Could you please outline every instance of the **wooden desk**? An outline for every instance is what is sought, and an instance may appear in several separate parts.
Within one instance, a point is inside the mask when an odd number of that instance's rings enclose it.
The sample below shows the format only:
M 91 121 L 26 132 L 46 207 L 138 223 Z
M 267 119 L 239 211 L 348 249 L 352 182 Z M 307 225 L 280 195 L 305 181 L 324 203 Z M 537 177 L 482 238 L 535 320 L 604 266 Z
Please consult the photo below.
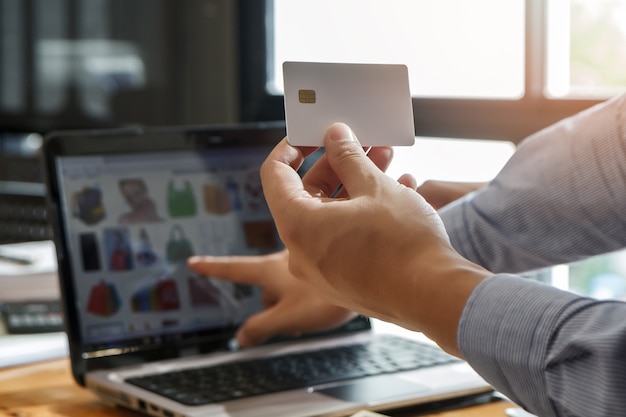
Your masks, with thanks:
M 94 395 L 75 384 L 71 376 L 69 362 L 66 358 L 0 370 L 0 416 L 7 417 L 120 417 L 137 417 L 143 415 L 133 411 L 119 408 L 113 408 L 104 404 Z M 428 415 L 432 417 L 503 417 L 505 408 L 510 407 L 509 403 L 502 401 L 493 403 Z

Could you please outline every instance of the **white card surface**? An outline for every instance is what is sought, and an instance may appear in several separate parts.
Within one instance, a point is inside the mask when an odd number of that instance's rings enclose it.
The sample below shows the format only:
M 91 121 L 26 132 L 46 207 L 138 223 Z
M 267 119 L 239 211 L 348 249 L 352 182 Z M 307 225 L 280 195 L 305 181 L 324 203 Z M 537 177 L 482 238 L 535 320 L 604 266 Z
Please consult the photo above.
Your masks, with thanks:
M 415 139 L 412 101 L 409 88 L 408 70 L 405 65 L 387 64 L 363 64 L 300 62 L 283 62 L 286 126 L 289 143 L 295 146 L 322 146 L 326 129 L 335 122 L 344 122 L 350 126 L 363 146 L 411 146 Z

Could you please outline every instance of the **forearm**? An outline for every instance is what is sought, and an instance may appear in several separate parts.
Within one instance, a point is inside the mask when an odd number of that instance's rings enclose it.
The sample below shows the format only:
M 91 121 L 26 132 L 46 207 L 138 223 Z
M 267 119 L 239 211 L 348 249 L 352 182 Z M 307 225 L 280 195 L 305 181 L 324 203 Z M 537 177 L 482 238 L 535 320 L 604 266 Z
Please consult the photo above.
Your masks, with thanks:
M 577 296 L 539 283 L 508 276 L 496 276 L 481 283 L 469 298 L 460 322 L 458 335 L 459 345 L 466 359 L 484 378 L 519 404 L 541 417 L 558 416 L 584 417 L 622 415 L 626 405 L 626 398 L 623 391 L 626 384 L 626 362 L 623 358 L 626 335 L 626 304 L 618 302 L 601 302 Z
M 433 246 L 430 250 L 415 255 L 412 260 L 407 262 L 403 270 L 406 276 L 403 280 L 406 285 L 386 288 L 384 296 L 389 306 L 394 306 L 395 313 L 390 320 L 406 328 L 422 332 L 446 351 L 462 358 L 457 342 L 458 325 L 465 305 L 477 285 L 493 274 L 478 265 L 469 262 L 449 247 L 441 246 Z
M 485 188 L 443 208 L 440 213 L 453 245 L 461 254 L 495 272 L 518 272 L 576 260 L 626 247 L 626 234 L 622 233 L 626 220 L 626 163 L 626 95 L 563 121 L 530 137 L 524 141 L 497 177 Z

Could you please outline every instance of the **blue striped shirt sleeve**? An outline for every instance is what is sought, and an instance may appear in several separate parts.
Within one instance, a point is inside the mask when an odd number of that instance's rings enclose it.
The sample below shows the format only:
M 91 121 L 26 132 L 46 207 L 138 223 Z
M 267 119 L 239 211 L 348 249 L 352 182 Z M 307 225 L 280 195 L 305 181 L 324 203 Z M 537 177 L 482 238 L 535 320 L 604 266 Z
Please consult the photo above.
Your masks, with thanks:
M 541 417 L 559 416 L 564 417 L 626 416 L 626 303 L 614 301 L 600 301 L 578 296 L 537 282 L 506 275 L 495 275 L 480 284 L 472 294 L 465 308 L 458 330 L 459 346 L 467 362 L 490 383 L 518 404 Z
M 522 142 L 514 154 L 501 171 L 487 187 L 441 209 L 440 213 L 453 246 L 467 258 L 494 272 L 519 272 L 572 261 L 626 247 L 626 124 L 626 94 L 587 110 L 541 131 Z
M 543 417 L 554 416 L 626 416 L 626 303 L 590 299 L 509 274 L 577 260 L 626 247 L 626 94 L 577 114 L 541 131 L 525 140 L 495 179 L 485 188 L 443 208 L 440 212 L 452 244 L 463 256 L 497 273 L 476 287 L 465 307 L 458 329 L 458 345 L 468 362 L 496 388 L 530 411 Z

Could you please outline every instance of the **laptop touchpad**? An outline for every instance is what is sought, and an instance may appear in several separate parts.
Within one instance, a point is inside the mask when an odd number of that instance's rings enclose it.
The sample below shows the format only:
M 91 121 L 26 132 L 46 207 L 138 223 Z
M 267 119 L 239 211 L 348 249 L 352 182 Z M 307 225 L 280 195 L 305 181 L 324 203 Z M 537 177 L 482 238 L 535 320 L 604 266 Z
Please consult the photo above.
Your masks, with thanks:
M 348 381 L 330 386 L 314 387 L 312 391 L 324 394 L 339 399 L 351 402 L 364 403 L 369 403 L 373 404 L 398 397 L 404 397 L 428 391 L 428 386 L 407 382 L 394 377 L 386 376 L 382 376 L 353 381 Z

